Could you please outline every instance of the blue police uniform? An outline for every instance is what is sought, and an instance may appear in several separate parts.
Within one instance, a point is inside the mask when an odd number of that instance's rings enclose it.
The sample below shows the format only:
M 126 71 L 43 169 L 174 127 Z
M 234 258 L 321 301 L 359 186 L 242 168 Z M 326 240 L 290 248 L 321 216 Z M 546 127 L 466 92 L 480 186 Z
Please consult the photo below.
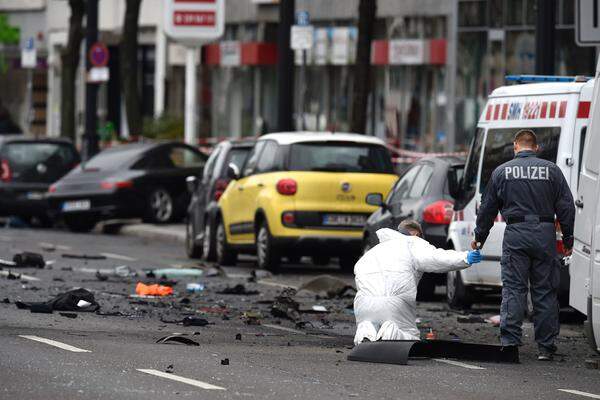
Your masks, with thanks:
M 572 195 L 564 176 L 556 164 L 536 157 L 534 151 L 526 150 L 516 154 L 515 158 L 495 169 L 483 196 L 477 219 L 475 238 L 476 242 L 484 243 L 499 211 L 507 224 L 503 241 L 501 265 L 502 284 L 501 325 L 501 342 L 503 346 L 521 345 L 522 323 L 527 307 L 527 290 L 530 286 L 534 312 L 535 339 L 541 351 L 556 352 L 555 339 L 559 332 L 559 308 L 557 295 L 560 282 L 560 265 L 556 248 L 555 215 L 560 224 L 565 248 L 572 249 L 575 208 Z

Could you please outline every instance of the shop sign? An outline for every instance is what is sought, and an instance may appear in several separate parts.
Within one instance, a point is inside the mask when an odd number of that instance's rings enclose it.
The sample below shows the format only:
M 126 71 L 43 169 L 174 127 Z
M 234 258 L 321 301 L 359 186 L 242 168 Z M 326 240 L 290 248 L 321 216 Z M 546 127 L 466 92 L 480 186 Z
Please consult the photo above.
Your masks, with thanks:
M 352 27 L 341 27 L 337 28 L 332 28 L 332 36 L 331 57 L 330 62 L 334 65 L 346 65 L 354 63 L 356 51 L 356 45 L 357 29 Z
M 190 45 L 199 45 L 203 42 L 211 41 L 220 38 L 224 31 L 224 15 L 225 13 L 224 0 L 165 0 L 165 13 L 164 28 L 167 35 L 176 41 L 183 42 Z
M 291 41 L 290 45 L 291 49 L 296 50 L 308 50 L 312 48 L 313 44 L 313 40 L 314 30 L 313 26 L 309 25 L 295 25 L 291 27 Z
M 21 51 L 21 68 L 35 68 L 37 65 L 37 52 L 34 39 L 31 36 L 26 42 L 24 47 Z
M 221 63 L 220 61 L 221 66 L 229 67 L 233 66 L 237 66 L 241 65 L 241 47 L 240 42 L 236 41 L 224 41 L 220 43 Z
M 328 56 L 330 49 L 330 29 L 326 28 L 316 28 L 314 38 L 315 41 L 312 53 L 314 65 L 326 65 L 328 60 Z
M 394 65 L 419 65 L 426 64 L 427 61 L 426 56 L 427 52 L 426 45 L 426 41 L 421 39 L 398 39 L 389 41 L 389 64 Z

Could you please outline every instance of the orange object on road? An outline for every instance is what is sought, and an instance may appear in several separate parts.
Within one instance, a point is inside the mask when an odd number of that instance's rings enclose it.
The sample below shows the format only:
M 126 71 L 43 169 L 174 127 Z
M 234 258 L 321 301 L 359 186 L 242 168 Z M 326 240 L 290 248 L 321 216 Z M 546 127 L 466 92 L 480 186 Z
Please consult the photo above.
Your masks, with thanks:
M 159 285 L 157 284 L 147 285 L 141 282 L 138 282 L 136 288 L 136 294 L 140 295 L 151 296 L 167 296 L 173 294 L 173 288 L 168 286 Z

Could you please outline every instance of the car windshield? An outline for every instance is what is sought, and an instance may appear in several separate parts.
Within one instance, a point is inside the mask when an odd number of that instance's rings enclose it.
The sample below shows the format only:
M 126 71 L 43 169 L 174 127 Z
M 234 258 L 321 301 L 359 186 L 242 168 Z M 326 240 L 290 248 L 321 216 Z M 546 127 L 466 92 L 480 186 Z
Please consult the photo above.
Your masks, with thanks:
M 242 167 L 251 149 L 252 148 L 234 148 L 229 152 L 228 159 L 226 165 L 230 165 L 228 164 L 232 163 L 234 164 L 241 170 Z
M 59 179 L 63 176 L 79 162 L 79 158 L 72 146 L 61 143 L 27 142 L 13 142 L 3 146 L 0 157 L 4 161 L 6 161 L 10 170 L 12 180 L 20 182 L 28 182 L 51 183 Z
M 117 170 L 123 167 L 127 163 L 131 161 L 140 154 L 140 149 L 133 149 L 123 150 L 119 149 L 115 150 L 112 149 L 103 151 L 92 158 L 83 165 L 82 164 L 82 169 L 87 170 Z
M 504 163 L 514 158 L 513 140 L 515 135 L 521 128 L 513 128 L 511 129 L 493 129 L 489 130 L 487 135 L 481 173 L 480 193 L 484 193 L 485 189 L 494 169 Z M 532 130 L 536 133 L 539 149 L 537 157 L 554 162 L 556 162 L 559 141 L 561 129 L 558 127 L 545 127 L 543 128 L 535 128 Z
M 393 168 L 389 151 L 383 146 L 358 143 L 328 141 L 330 142 L 317 142 L 299 143 L 291 145 L 291 153 L 289 163 L 289 170 L 295 171 L 351 172 L 362 173 L 393 173 Z

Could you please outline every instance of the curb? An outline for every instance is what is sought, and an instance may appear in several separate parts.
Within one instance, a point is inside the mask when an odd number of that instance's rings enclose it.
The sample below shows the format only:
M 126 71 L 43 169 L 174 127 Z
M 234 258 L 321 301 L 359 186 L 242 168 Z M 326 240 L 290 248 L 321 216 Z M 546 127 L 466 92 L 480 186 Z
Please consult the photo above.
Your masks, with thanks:
M 124 225 L 120 230 L 120 235 L 130 236 L 154 240 L 168 241 L 184 245 L 185 243 L 185 229 L 182 224 L 180 229 L 177 227 L 146 224 L 135 224 L 131 225 Z

